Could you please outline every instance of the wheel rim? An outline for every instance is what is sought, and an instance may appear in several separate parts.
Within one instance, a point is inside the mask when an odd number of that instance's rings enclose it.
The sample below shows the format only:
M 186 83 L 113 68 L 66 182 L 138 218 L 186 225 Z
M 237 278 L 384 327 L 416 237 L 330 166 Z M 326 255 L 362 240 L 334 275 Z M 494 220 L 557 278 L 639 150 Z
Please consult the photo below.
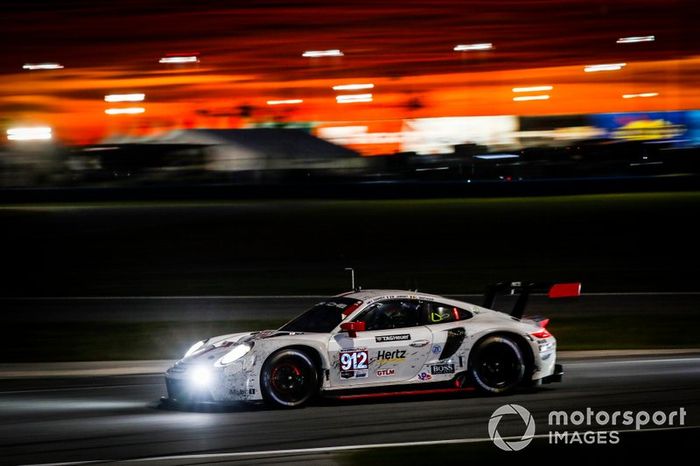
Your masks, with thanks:
M 508 345 L 500 344 L 496 344 L 487 346 L 481 351 L 477 365 L 476 370 L 480 380 L 487 386 L 494 389 L 505 389 L 510 387 L 517 383 L 520 379 L 522 371 L 522 363 L 521 359 L 516 351 Z
M 288 360 L 278 362 L 272 369 L 270 375 L 270 384 L 275 396 L 285 403 L 292 403 L 302 401 L 309 395 L 309 378 L 302 367 L 294 361 Z

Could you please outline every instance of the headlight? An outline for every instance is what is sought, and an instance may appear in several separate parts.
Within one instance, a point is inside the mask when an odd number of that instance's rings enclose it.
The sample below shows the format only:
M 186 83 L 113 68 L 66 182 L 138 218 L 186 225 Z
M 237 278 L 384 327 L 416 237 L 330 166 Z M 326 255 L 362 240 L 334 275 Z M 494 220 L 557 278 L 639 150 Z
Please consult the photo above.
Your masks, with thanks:
M 194 368 L 189 374 L 189 378 L 190 384 L 193 388 L 197 389 L 201 389 L 205 388 L 210 385 L 213 379 L 212 369 L 204 366 L 200 366 Z
M 184 356 L 184 358 L 185 358 L 191 355 L 201 348 L 205 344 L 205 340 L 202 340 L 192 345 L 187 351 Z
M 230 351 L 225 355 L 217 361 L 216 365 L 227 365 L 241 358 L 251 350 L 251 346 L 245 344 L 241 344 L 236 346 Z

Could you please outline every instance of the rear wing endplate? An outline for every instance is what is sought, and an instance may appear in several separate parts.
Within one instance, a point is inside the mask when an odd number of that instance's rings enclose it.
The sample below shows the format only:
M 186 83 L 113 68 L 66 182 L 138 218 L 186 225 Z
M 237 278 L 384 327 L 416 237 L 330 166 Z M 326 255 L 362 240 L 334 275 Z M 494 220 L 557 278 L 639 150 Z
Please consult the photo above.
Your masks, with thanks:
M 500 282 L 486 287 L 484 294 L 484 299 L 483 306 L 492 310 L 498 295 L 519 295 L 509 315 L 518 318 L 522 318 L 530 294 L 534 292 L 539 293 L 547 293 L 548 297 L 554 299 L 559 298 L 578 297 L 581 293 L 581 282 L 561 283 L 513 282 Z

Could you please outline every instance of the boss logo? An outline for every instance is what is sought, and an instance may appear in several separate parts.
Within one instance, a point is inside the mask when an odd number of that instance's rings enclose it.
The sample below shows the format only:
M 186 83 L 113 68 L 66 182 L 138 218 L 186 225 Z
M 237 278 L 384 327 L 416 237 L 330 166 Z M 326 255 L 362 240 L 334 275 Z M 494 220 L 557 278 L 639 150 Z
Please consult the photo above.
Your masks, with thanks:
M 451 374 L 455 372 L 455 368 L 454 364 L 444 364 L 440 365 L 435 365 L 431 366 L 431 374 L 435 375 L 446 374 Z

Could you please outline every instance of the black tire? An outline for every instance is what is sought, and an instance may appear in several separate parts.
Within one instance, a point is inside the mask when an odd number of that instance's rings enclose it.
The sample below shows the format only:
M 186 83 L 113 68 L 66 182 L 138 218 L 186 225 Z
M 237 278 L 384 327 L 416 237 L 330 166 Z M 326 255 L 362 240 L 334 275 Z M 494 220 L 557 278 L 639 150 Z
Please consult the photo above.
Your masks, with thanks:
M 316 395 L 318 388 L 318 371 L 310 357 L 302 351 L 295 349 L 283 349 L 270 356 L 263 365 L 261 376 L 261 387 L 264 400 L 269 404 L 280 407 L 293 408 L 302 406 Z
M 470 378 L 478 389 L 484 393 L 497 395 L 511 392 L 523 382 L 526 372 L 526 364 L 520 347 L 510 338 L 503 336 L 490 336 L 481 341 L 472 351 L 469 368 Z

